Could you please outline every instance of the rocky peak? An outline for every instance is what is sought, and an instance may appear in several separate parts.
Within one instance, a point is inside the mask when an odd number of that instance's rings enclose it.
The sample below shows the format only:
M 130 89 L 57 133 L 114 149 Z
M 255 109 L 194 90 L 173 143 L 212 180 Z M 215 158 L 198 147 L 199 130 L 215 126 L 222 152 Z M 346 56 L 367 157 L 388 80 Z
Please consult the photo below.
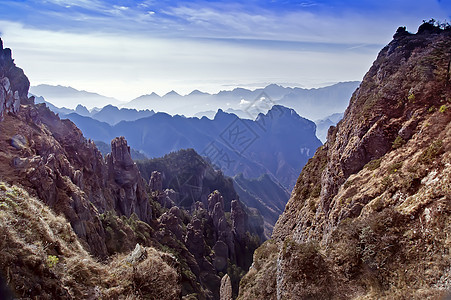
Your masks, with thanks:
M 28 92 L 30 84 L 28 79 L 25 75 L 22 69 L 18 68 L 15 64 L 12 58 L 12 53 L 11 49 L 7 48 L 3 48 L 3 43 L 0 38 L 0 68 L 2 77 L 8 77 L 10 84 L 10 89 L 13 94 L 17 91 L 18 96 L 21 101 L 25 104 L 29 102 L 28 96 Z
M 208 200 L 208 211 L 210 215 L 217 214 L 218 217 L 222 217 L 224 213 L 224 201 L 222 196 L 218 190 L 215 191 L 209 195 Z
M 18 113 L 21 103 L 26 104 L 33 101 L 28 99 L 28 95 L 29 83 L 28 79 L 20 68 L 16 67 L 12 55 L 10 48 L 3 49 L 3 42 L 0 38 L 0 69 L 1 73 L 0 80 L 0 120 L 2 120 L 5 112 Z
M 121 136 L 116 138 L 111 141 L 111 156 L 113 164 L 123 167 L 127 168 L 134 165 L 134 163 L 131 157 L 130 151 L 130 147 L 129 147 L 125 138 L 125 137 Z
M 231 215 L 233 232 L 237 238 L 237 239 L 241 241 L 245 239 L 246 237 L 246 233 L 248 230 L 248 216 L 244 210 L 242 206 L 242 203 L 238 200 L 233 200 L 231 203 Z
M 450 283 L 449 275 L 450 255 L 439 251 L 449 247 L 450 221 L 451 215 L 449 185 L 451 175 L 451 84 L 450 75 L 451 53 L 451 29 L 426 26 L 421 26 L 417 34 L 409 34 L 402 28 L 397 31 L 393 40 L 383 48 L 352 97 L 343 118 L 336 126 L 329 129 L 327 142 L 319 148 L 303 169 L 284 211 L 274 228 L 273 239 L 256 251 L 254 258 L 254 268 L 241 283 L 264 281 L 265 285 L 242 286 L 240 299 L 298 299 L 311 298 L 352 299 L 357 297 L 382 298 L 414 297 L 443 298 Z M 327 287 L 323 282 L 332 282 Z M 437 271 L 429 274 L 431 268 Z
M 163 185 L 162 176 L 161 172 L 155 171 L 154 170 L 151 174 L 151 177 L 149 181 L 149 187 L 151 191 L 162 191 L 163 189 Z
M 114 182 L 113 188 L 115 197 L 116 198 L 115 205 L 120 214 L 130 217 L 133 212 L 142 220 L 146 222 L 150 222 L 152 213 L 147 194 L 144 180 L 141 176 L 137 166 L 133 161 L 130 154 L 130 149 L 124 137 L 117 137 L 111 141 L 111 153 L 107 155 L 106 159 L 109 171 L 109 176 Z

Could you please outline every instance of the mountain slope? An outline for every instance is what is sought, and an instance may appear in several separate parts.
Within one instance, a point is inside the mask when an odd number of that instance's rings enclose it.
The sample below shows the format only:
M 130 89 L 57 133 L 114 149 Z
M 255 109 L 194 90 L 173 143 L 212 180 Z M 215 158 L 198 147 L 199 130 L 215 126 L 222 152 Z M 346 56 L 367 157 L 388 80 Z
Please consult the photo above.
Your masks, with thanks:
M 255 178 L 265 173 L 270 174 L 287 188 L 292 188 L 302 167 L 313 154 L 314 150 L 322 144 L 315 136 L 315 127 L 314 123 L 301 117 L 293 110 L 280 106 L 274 106 L 268 113 L 259 115 L 255 121 L 240 119 L 236 116 L 219 110 L 213 120 L 205 118 L 187 118 L 180 116 L 173 116 L 163 113 L 158 113 L 150 117 L 141 119 L 131 122 L 121 122 L 113 126 L 86 117 L 82 117 L 76 114 L 70 114 L 66 116 L 78 126 L 86 136 L 93 140 L 107 142 L 117 135 L 125 136 L 131 147 L 143 152 L 149 157 L 160 157 L 172 151 L 183 149 L 192 148 L 202 155 L 208 157 L 212 162 L 220 167 L 226 175 L 233 176 L 241 172 L 248 178 Z
M 290 299 L 316 298 L 329 299 L 371 298 L 386 299 L 414 299 L 437 298 L 444 295 L 451 285 L 450 269 L 451 261 L 449 236 L 451 232 L 450 180 L 451 176 L 451 82 L 450 76 L 451 46 L 451 28 L 441 29 L 431 23 L 424 23 L 414 35 L 399 27 L 392 42 L 382 50 L 352 98 L 342 121 L 329 131 L 327 143 L 319 149 L 302 171 L 284 212 L 275 226 L 273 238 L 257 250 L 254 256 L 254 268 L 242 279 L 239 298 Z
M 0 192 L 0 223 L 2 255 L 0 259 L 0 291 L 11 289 L 15 298 L 72 299 L 120 299 L 124 297 L 136 299 L 175 299 L 179 298 L 220 299 L 221 278 L 227 273 L 231 291 L 237 294 L 238 281 L 251 264 L 253 250 L 261 243 L 256 233 L 263 233 L 262 222 L 253 222 L 255 211 L 251 212 L 236 198 L 231 178 L 227 179 L 218 171 L 228 186 L 220 185 L 188 210 L 175 206 L 170 190 L 155 189 L 155 179 L 149 188 L 131 157 L 130 149 L 124 137 L 115 137 L 111 142 L 111 151 L 104 158 L 91 139 L 87 140 L 71 121 L 60 119 L 43 104 L 34 104 L 33 97 L 28 98 L 28 80 L 11 58 L 11 50 L 0 48 L 0 163 L 1 177 Z M 179 162 L 189 165 L 193 162 L 189 160 Z M 221 189 L 229 201 L 223 200 Z M 103 261 L 103 265 L 96 261 L 91 256 Z
M 256 208 L 263 217 L 265 224 L 265 236 L 269 238 L 272 234 L 273 228 L 278 218 L 281 214 L 289 198 L 289 193 L 280 185 L 274 182 L 266 173 L 256 179 L 247 179 L 241 173 L 233 178 L 235 189 L 240 198 L 240 200 L 248 206 Z
M 177 299 L 181 289 L 179 274 L 167 254 L 150 247 L 146 249 L 147 256 L 141 263 L 133 265 L 129 263 L 125 255 L 120 255 L 105 264 L 100 263 L 91 257 L 78 240 L 71 226 L 64 217 L 58 215 L 50 208 L 39 200 L 32 197 L 23 189 L 0 182 L 0 233 L 2 237 L 0 244 L 2 251 L 0 258 L 0 281 L 5 280 L 12 289 L 0 290 L 0 298 L 6 300 L 19 298 L 24 299 L 31 299 L 39 296 L 39 299 L 96 299 L 100 298 L 117 299 L 121 297 L 133 297 L 133 299 Z

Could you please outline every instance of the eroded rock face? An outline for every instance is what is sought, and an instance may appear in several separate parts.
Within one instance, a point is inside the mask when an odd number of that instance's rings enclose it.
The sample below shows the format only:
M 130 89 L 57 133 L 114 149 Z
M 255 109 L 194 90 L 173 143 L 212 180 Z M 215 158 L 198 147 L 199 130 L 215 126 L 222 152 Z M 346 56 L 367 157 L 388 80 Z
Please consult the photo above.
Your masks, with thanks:
M 234 239 L 231 227 L 227 221 L 225 215 L 223 198 L 219 192 L 215 190 L 208 198 L 208 213 L 213 223 L 215 231 L 215 235 L 218 242 L 221 242 L 226 244 L 228 248 L 229 257 L 235 262 L 235 248 Z
M 11 57 L 11 50 L 0 46 L 0 115 L 2 119 L 0 126 L 3 138 L 0 142 L 1 153 L 0 162 L 3 179 L 13 183 L 19 183 L 57 212 L 66 217 L 86 248 L 95 256 L 104 257 L 108 255 L 105 230 L 99 215 L 110 211 L 129 217 L 133 212 L 146 223 L 151 220 L 151 212 L 146 193 L 145 184 L 131 158 L 126 141 L 122 138 L 115 139 L 112 144 L 112 154 L 107 164 L 94 144 L 84 138 L 80 130 L 69 120 L 61 120 L 43 104 L 34 105 L 33 99 L 27 99 L 29 82 L 22 70 L 16 67 Z
M 287 208 L 274 231 L 274 237 L 279 238 L 296 231 L 296 240 L 302 241 L 311 238 L 327 238 L 339 220 L 330 220 L 329 215 L 338 213 L 332 211 L 341 210 L 336 198 L 341 187 L 350 176 L 359 172 L 369 162 L 380 158 L 410 140 L 415 133 L 419 131 L 418 127 L 427 115 L 427 110 L 431 111 L 445 105 L 449 98 L 450 83 L 448 65 L 450 60 L 447 53 L 449 48 L 449 29 L 438 32 L 422 32 L 415 35 L 401 31 L 395 35 L 394 40 L 380 52 L 376 60 L 353 95 L 342 121 L 329 131 L 327 143 L 320 149 L 313 162 L 303 170 L 316 168 L 315 172 L 307 175 L 319 179 L 313 188 L 303 186 L 306 180 L 298 182 Z M 299 222 L 295 225 L 291 222 L 299 212 L 295 199 L 310 199 L 316 203 L 317 209 L 314 217 L 309 216 L 310 222 Z M 368 203 L 369 199 L 361 201 L 360 208 L 355 205 L 353 216 L 358 215 L 362 207 Z M 314 189 L 318 189 L 313 197 L 308 197 Z M 298 212 L 288 212 L 292 209 Z M 310 230 L 313 225 L 316 230 Z M 437 45 L 431 48 L 431 44 Z M 296 227 L 293 231 L 292 226 Z
M 162 175 L 161 172 L 155 171 L 153 171 L 149 182 L 149 187 L 151 191 L 163 191 Z
M 141 176 L 137 167 L 133 161 L 130 154 L 130 149 L 124 137 L 119 137 L 112 140 L 111 145 L 112 152 L 106 156 L 109 173 L 109 177 L 115 184 L 111 185 L 114 191 L 113 193 L 116 199 L 115 205 L 120 214 L 130 217 L 133 212 L 142 220 L 146 222 L 150 222 L 152 213 L 147 194 L 144 180 Z
M 30 84 L 27 77 L 24 74 L 22 69 L 18 68 L 15 64 L 11 54 L 11 49 L 7 48 L 3 49 L 3 43 L 0 38 L 0 111 L 0 121 L 3 117 L 3 114 L 8 112 L 17 113 L 19 110 L 21 102 L 25 104 L 32 102 L 32 99 L 28 99 L 28 90 Z
M 408 297 L 439 298 L 444 296 L 450 283 L 449 276 L 450 254 L 439 249 L 449 249 L 451 210 L 449 189 L 451 180 L 451 92 L 450 67 L 451 31 L 425 23 L 415 35 L 399 29 L 391 43 L 382 50 L 352 98 L 342 121 L 329 130 L 327 143 L 321 147 L 303 169 L 283 214 L 276 224 L 272 241 L 265 243 L 255 252 L 254 267 L 242 281 L 239 299 L 257 298 L 261 294 L 266 299 L 302 299 L 306 298 L 349 299 L 358 297 L 387 298 Z M 431 210 L 440 213 L 431 218 Z M 425 270 L 436 270 L 433 275 Z M 272 288 L 265 291 L 266 285 Z
M 248 230 L 248 216 L 245 212 L 240 201 L 234 199 L 231 203 L 231 216 L 232 222 L 233 232 L 237 239 L 241 240 L 241 241 L 245 239 L 246 237 L 246 233 Z

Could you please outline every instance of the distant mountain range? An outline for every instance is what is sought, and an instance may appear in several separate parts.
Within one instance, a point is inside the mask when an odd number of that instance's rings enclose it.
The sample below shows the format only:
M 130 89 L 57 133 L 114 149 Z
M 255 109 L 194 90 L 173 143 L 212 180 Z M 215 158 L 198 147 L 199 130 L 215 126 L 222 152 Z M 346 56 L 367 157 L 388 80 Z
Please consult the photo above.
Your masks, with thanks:
M 81 91 L 73 88 L 59 85 L 57 86 L 43 84 L 36 86 L 32 86 L 29 91 L 32 95 L 43 96 L 46 100 L 59 107 L 69 107 L 73 102 L 73 105 L 80 104 L 86 107 L 92 108 L 97 107 L 102 107 L 111 104 L 117 106 L 124 103 L 112 97 L 107 97 L 99 94 L 85 91 Z
M 81 116 L 90 117 L 101 122 L 105 122 L 111 125 L 115 125 L 121 121 L 134 121 L 138 119 L 148 117 L 153 115 L 156 113 L 152 110 L 141 110 L 122 108 L 120 109 L 112 105 L 105 106 L 101 109 L 93 109 L 90 111 L 84 106 L 80 104 L 74 109 L 63 108 L 59 108 L 49 102 L 45 101 L 43 97 L 36 97 L 35 103 L 45 103 L 53 112 L 57 113 L 61 118 L 68 114 L 75 113 Z
M 188 116 L 199 116 L 199 112 L 206 112 L 206 115 L 211 115 L 211 111 L 215 111 L 220 108 L 225 110 L 232 109 L 245 112 L 245 115 L 239 116 L 253 119 L 264 109 L 268 110 L 275 104 L 286 106 L 295 109 L 300 115 L 309 119 L 321 119 L 331 114 L 344 111 L 348 104 L 352 94 L 359 84 L 356 80 L 352 82 L 344 82 L 321 88 L 313 89 L 296 88 L 284 87 L 279 85 L 273 84 L 261 89 L 251 90 L 239 88 L 229 91 L 222 91 L 216 94 L 203 93 L 197 90 L 185 96 L 180 95 L 174 91 L 172 91 L 161 97 L 155 93 L 141 96 L 123 105 L 123 107 L 142 109 L 153 109 L 156 111 L 162 111 L 172 114 L 182 114 Z
M 206 118 L 188 118 L 181 116 L 173 116 L 163 113 L 157 113 L 151 116 L 133 121 L 122 121 L 117 124 L 113 125 L 74 113 L 64 116 L 73 121 L 81 130 L 85 136 L 93 140 L 108 143 L 116 136 L 125 136 L 131 147 L 143 153 L 149 157 L 160 157 L 168 153 L 182 149 L 193 148 L 200 154 L 207 157 L 227 175 L 232 176 L 242 173 L 247 178 L 256 178 L 266 173 L 270 175 L 288 189 L 292 188 L 301 169 L 321 144 L 315 135 L 316 126 L 313 122 L 299 116 L 294 110 L 281 106 L 275 106 L 265 114 L 259 114 L 256 120 L 239 119 L 236 115 L 219 110 L 213 120 Z
M 140 96 L 127 103 L 122 102 L 116 99 L 89 92 L 76 90 L 70 87 L 43 85 L 31 87 L 30 91 L 33 95 L 42 96 L 48 101 L 59 107 L 66 107 L 71 105 L 79 104 L 98 111 L 95 107 L 103 107 L 109 104 L 122 108 L 165 112 L 172 115 L 196 116 L 200 117 L 204 116 L 213 117 L 218 108 L 235 114 L 242 118 L 255 119 L 261 112 L 265 113 L 274 105 L 281 105 L 295 109 L 301 116 L 313 120 L 322 119 L 335 113 L 343 112 L 348 104 L 352 94 L 359 84 L 356 80 L 352 82 L 342 82 L 326 87 L 309 89 L 284 87 L 273 83 L 263 88 L 253 90 L 238 88 L 228 91 L 221 91 L 216 94 L 209 94 L 196 90 L 187 95 L 183 96 L 174 91 L 161 96 L 155 93 Z M 83 116 L 84 113 L 76 112 Z M 110 120 L 107 118 L 101 121 Z

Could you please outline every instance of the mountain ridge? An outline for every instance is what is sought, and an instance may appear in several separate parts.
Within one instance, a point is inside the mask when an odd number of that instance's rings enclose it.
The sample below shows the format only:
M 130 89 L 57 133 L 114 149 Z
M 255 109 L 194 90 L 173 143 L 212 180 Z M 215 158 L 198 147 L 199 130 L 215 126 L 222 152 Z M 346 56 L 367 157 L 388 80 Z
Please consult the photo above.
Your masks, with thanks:
M 389 44 L 383 48 L 352 97 L 343 119 L 336 126 L 329 129 L 326 144 L 319 148 L 303 169 L 284 211 L 276 224 L 272 238 L 255 251 L 253 268 L 241 281 L 239 299 L 298 299 L 309 298 L 342 299 L 346 298 L 417 299 L 445 297 L 450 287 L 449 267 L 451 262 L 449 247 L 451 209 L 450 205 L 451 151 L 451 78 L 451 26 L 441 28 L 432 22 L 425 22 L 415 34 L 408 33 L 404 27 L 400 27 Z
M 149 157 L 160 157 L 167 153 L 182 149 L 193 148 L 202 155 L 208 157 L 228 175 L 233 176 L 241 172 L 248 178 L 258 177 L 264 173 L 270 174 L 286 187 L 291 188 L 294 184 L 297 173 L 314 151 L 321 144 L 315 135 L 315 123 L 300 117 L 294 110 L 275 105 L 267 114 L 260 114 L 256 120 L 239 119 L 236 115 L 219 110 L 212 120 L 205 118 L 188 118 L 159 112 L 154 115 L 131 122 L 122 121 L 113 126 L 80 116 L 71 114 L 65 116 L 71 120 L 91 139 L 107 142 L 117 135 L 125 136 L 132 147 L 137 150 L 143 152 Z M 246 143 L 241 146 L 234 137 L 227 134 L 236 130 L 242 135 L 236 136 L 245 139 Z M 148 137 L 156 138 L 160 143 L 151 143 Z M 278 153 L 275 161 L 268 160 L 274 153 Z M 286 136 L 288 132 L 294 133 L 296 138 Z M 218 151 L 224 152 L 221 157 Z M 298 152 L 302 155 L 293 155 Z

